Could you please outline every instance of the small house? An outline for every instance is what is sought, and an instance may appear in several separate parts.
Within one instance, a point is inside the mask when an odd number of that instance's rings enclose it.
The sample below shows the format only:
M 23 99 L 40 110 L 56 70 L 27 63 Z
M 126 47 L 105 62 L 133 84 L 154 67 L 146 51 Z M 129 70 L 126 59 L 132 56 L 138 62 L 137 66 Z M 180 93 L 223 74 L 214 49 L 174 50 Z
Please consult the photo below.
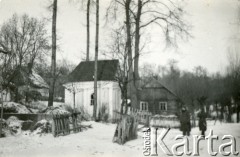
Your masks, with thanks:
M 178 115 L 176 114 L 180 111 L 181 107 L 180 99 L 172 92 L 161 84 L 158 80 L 152 79 L 140 88 L 139 92 L 140 106 L 139 105 L 140 110 L 147 111 L 151 112 L 152 114 L 167 115 Z
M 94 61 L 83 61 L 69 74 L 67 82 L 64 84 L 65 90 L 65 103 L 73 107 L 78 108 L 85 111 L 91 115 L 93 114 L 94 98 Z M 119 64 L 118 60 L 98 60 L 97 65 L 98 63 L 97 80 L 97 116 L 101 112 L 107 113 L 110 119 L 116 119 L 117 114 L 113 111 L 119 111 L 121 104 L 121 94 L 120 89 L 116 80 L 116 76 Z

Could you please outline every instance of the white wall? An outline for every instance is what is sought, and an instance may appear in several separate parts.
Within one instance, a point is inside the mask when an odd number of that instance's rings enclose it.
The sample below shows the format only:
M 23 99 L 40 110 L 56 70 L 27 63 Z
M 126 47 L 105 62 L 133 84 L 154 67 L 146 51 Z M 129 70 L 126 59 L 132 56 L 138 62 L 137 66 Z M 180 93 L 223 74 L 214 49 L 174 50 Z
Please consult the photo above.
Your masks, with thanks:
M 11 101 L 11 97 L 10 92 L 9 92 L 5 90 L 3 90 L 1 94 L 0 92 L 0 99 L 1 99 L 6 102 Z M 2 99 L 2 95 L 3 93 L 3 97 Z
M 109 81 L 98 81 L 98 91 L 97 89 L 98 99 L 97 97 L 98 104 L 97 113 L 98 113 L 100 108 L 104 105 L 106 106 L 109 113 L 110 118 L 114 117 L 113 116 L 114 110 L 116 110 L 120 111 L 121 95 L 120 89 L 117 82 Z M 76 108 L 84 107 L 84 108 L 88 113 L 92 115 L 93 111 L 93 106 L 90 105 L 91 99 L 90 101 L 91 95 L 94 91 L 94 84 L 93 80 L 88 82 L 84 82 L 72 83 L 65 84 L 64 86 L 72 90 L 74 89 L 76 91 L 75 100 L 76 104 Z M 70 91 L 65 88 L 65 103 L 71 105 L 73 108 L 73 95 Z

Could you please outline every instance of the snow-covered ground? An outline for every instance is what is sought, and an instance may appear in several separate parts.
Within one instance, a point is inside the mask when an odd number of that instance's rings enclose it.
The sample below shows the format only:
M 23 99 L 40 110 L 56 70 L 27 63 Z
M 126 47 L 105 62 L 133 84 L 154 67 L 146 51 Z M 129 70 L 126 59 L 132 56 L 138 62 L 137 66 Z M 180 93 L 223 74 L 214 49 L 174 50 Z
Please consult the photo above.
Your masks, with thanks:
M 139 132 L 139 136 L 138 139 L 130 141 L 122 145 L 116 143 L 112 143 L 113 135 L 117 124 L 108 124 L 92 122 L 86 122 L 92 124 L 93 128 L 88 129 L 78 133 L 54 138 L 52 134 L 48 134 L 40 136 L 38 135 L 30 135 L 26 132 L 21 135 L 16 137 L 12 137 L 0 138 L 0 156 L 3 157 L 54 157 L 61 157 L 65 156 L 70 157 L 77 157 L 98 156 L 102 157 L 115 156 L 123 156 L 138 157 L 143 156 L 142 152 L 143 148 L 143 143 L 142 132 Z M 208 129 L 206 133 L 208 134 L 210 129 L 213 129 L 213 133 L 217 135 L 221 138 L 225 134 L 229 134 L 233 135 L 236 139 L 237 146 L 237 150 L 240 151 L 240 124 L 220 124 L 219 122 L 215 125 L 213 125 L 213 122 L 208 122 Z M 164 140 L 166 144 L 170 147 L 176 142 L 174 139 L 177 135 L 182 133 L 177 129 L 171 129 L 170 131 Z M 210 156 L 207 152 L 207 140 L 203 141 L 200 141 L 200 156 Z M 226 143 L 226 141 L 219 140 L 214 142 L 213 150 L 218 150 L 219 145 L 222 143 Z M 191 134 L 200 134 L 198 127 L 191 130 Z M 162 157 L 167 156 L 158 147 L 158 156 Z M 192 137 L 190 137 L 190 150 L 192 145 Z M 222 156 L 218 154 L 217 156 Z

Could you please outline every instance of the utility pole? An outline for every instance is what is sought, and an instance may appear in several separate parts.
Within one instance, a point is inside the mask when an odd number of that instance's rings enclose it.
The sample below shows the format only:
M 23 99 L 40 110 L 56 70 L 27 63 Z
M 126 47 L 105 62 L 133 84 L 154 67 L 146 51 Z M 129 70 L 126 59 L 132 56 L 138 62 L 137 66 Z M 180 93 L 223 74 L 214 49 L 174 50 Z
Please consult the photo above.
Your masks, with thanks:
M 98 46 L 99 40 L 99 0 L 96 0 L 96 31 L 95 46 L 95 59 L 94 74 L 94 100 L 93 115 L 94 120 L 96 120 L 97 116 L 97 78 L 98 64 L 97 66 L 98 60 L 98 48 L 99 44 Z

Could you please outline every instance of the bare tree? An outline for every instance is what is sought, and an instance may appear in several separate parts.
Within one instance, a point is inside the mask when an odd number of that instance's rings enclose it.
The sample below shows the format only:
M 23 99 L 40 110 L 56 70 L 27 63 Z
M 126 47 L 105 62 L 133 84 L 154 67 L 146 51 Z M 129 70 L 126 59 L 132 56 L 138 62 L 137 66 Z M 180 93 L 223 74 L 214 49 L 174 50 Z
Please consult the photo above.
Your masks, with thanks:
M 2 25 L 0 33 L 0 47 L 2 53 L 0 55 L 1 60 L 0 63 L 1 70 L 0 73 L 0 78 L 1 100 L 1 121 L 2 123 L 3 109 L 4 95 L 6 96 L 9 91 L 9 87 L 13 85 L 11 83 L 15 76 L 15 71 L 19 69 L 19 67 L 24 66 L 30 62 L 32 66 L 36 61 L 36 60 L 46 52 L 48 48 L 48 45 L 45 27 L 45 23 L 43 20 L 39 20 L 35 18 L 31 18 L 26 14 L 20 17 L 14 14 L 12 18 Z M 1 122 L 0 130 L 2 131 L 2 124 Z
M 227 77 L 228 77 L 230 82 L 229 87 L 230 85 L 230 91 L 231 95 L 234 100 L 237 116 L 237 122 L 239 122 L 240 103 L 240 58 L 239 51 L 236 47 L 232 49 L 229 49 L 228 58 L 229 65 L 228 65 L 227 69 L 228 72 Z
M 46 21 L 30 17 L 25 14 L 21 16 L 14 14 L 12 18 L 2 25 L 0 33 L 0 47 L 6 52 L 8 52 L 7 55 L 2 55 L 2 60 L 1 64 L 5 67 L 3 73 L 3 78 L 9 83 L 3 83 L 6 85 L 10 83 L 14 79 L 16 71 L 20 70 L 28 65 L 29 74 L 35 63 L 36 63 L 47 55 L 49 48 L 47 32 L 45 27 Z M 18 101 L 18 85 L 16 82 L 15 87 L 16 87 L 15 94 L 15 101 Z M 26 84 L 30 83 L 27 80 Z
M 75 85 L 72 81 L 71 83 L 64 86 L 65 88 L 66 89 L 71 93 L 73 94 L 73 107 L 75 111 L 76 106 L 76 102 L 75 99 L 76 101 L 75 97 L 76 99 L 76 94 L 82 91 L 82 90 L 80 87 L 79 89 L 77 85 Z
M 87 19 L 87 48 L 86 57 L 86 61 L 89 61 L 89 57 L 90 51 L 89 53 L 90 49 L 89 50 L 90 46 L 90 10 L 91 0 L 88 0 L 87 3 L 87 17 L 86 15 Z
M 166 40 L 167 45 L 172 45 L 177 47 L 177 42 L 179 38 L 184 39 L 190 35 L 188 32 L 189 27 L 185 23 L 182 18 L 184 12 L 182 8 L 175 2 L 171 0 L 160 1 L 156 0 L 113 0 L 110 6 L 116 10 L 118 4 L 123 7 L 125 11 L 125 22 L 127 38 L 128 55 L 129 61 L 134 59 L 134 64 L 130 64 L 134 67 L 132 71 L 130 67 L 129 75 L 129 79 L 133 81 L 130 83 L 131 103 L 132 107 L 137 108 L 138 106 L 138 93 L 139 79 L 140 81 L 139 74 L 139 62 L 141 39 L 141 30 L 152 24 L 156 24 L 162 30 Z M 134 53 L 133 55 L 132 48 L 134 44 Z M 131 39 L 134 34 L 134 40 Z M 131 34 L 132 28 L 134 30 Z M 111 10 L 109 7 L 108 12 L 109 10 Z M 131 41 L 135 41 L 134 43 Z
M 125 27 L 121 27 L 117 29 L 112 30 L 111 37 L 112 39 L 108 46 L 109 50 L 103 55 L 105 55 L 109 58 L 116 59 L 116 57 L 119 61 L 116 77 L 116 81 L 117 81 L 121 92 L 122 100 L 120 113 L 123 114 L 124 110 L 124 105 L 125 107 L 125 113 L 127 112 L 127 108 L 128 90 L 128 77 L 129 71 L 128 60 L 128 56 L 126 44 L 126 35 L 125 31 L 126 31 Z
M 137 94 L 137 89 L 134 83 L 134 75 L 132 57 L 133 59 L 132 50 L 132 36 L 131 31 L 132 27 L 131 22 L 131 4 L 132 0 L 126 0 L 125 5 L 124 3 L 125 9 L 125 14 L 126 24 L 125 22 L 126 27 L 127 41 L 126 48 L 127 46 L 128 61 L 129 71 L 128 80 L 130 89 L 129 94 L 130 92 L 131 101 L 131 105 L 133 108 L 137 108 L 138 101 Z
M 85 60 L 88 61 L 90 60 L 90 15 L 92 6 L 94 6 L 96 4 L 94 0 L 77 0 L 76 3 L 82 2 L 81 3 L 81 7 L 82 5 L 81 9 L 85 11 L 86 11 L 86 33 L 87 37 L 86 42 L 86 56 Z M 71 3 L 71 0 L 70 1 Z
M 10 65 L 9 62 L 11 60 L 7 55 L 8 53 L 3 56 L 1 56 L 1 60 L 2 62 L 0 67 L 1 69 L 0 77 L 0 81 L 1 99 L 0 98 L 1 109 L 0 114 L 1 112 L 0 123 L 0 138 L 2 135 L 3 119 L 3 109 L 4 97 L 4 93 L 3 95 L 4 90 L 7 91 L 6 85 L 10 83 L 8 82 L 7 84 L 8 79 L 7 81 L 7 76 L 8 76 L 6 72 L 8 72 L 10 71 L 6 69 L 10 68 L 8 66 Z
M 34 64 L 36 59 L 40 59 L 41 58 L 48 52 L 49 48 L 47 32 L 45 27 L 46 23 L 44 20 L 39 20 L 35 18 L 32 18 L 25 14 L 19 18 L 15 13 L 12 18 L 1 27 L 0 36 L 0 49 L 5 50 L 3 51 L 8 52 L 9 55 L 12 55 L 13 62 L 14 66 L 22 66 L 24 63 L 25 65 L 29 63 Z
M 51 79 L 49 92 L 49 96 L 48 105 L 49 107 L 53 106 L 54 92 L 55 83 L 56 69 L 56 47 L 57 49 L 56 42 L 56 31 L 57 15 L 57 0 L 54 0 L 53 3 L 52 14 L 53 12 L 52 17 L 52 51 L 51 68 Z

